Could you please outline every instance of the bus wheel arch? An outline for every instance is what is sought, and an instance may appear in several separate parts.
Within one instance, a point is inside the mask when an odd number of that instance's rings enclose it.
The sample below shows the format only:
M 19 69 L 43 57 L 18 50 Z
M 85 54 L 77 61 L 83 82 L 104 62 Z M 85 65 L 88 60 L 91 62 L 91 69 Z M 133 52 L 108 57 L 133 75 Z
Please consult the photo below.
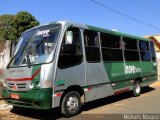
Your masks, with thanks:
M 139 78 L 136 78 L 134 82 L 139 81 L 141 84 L 142 82 L 142 78 L 138 77 Z
M 141 78 L 137 78 L 137 80 L 136 78 L 133 84 L 133 96 L 137 97 L 140 96 L 141 92 L 142 86 L 141 87 L 142 79 Z
M 80 113 L 81 107 L 84 103 L 84 93 L 83 88 L 77 85 L 73 85 L 75 86 L 71 86 L 66 89 L 62 95 L 61 100 L 60 98 L 60 102 L 61 112 L 64 116 L 69 117 L 73 116 L 79 113 Z M 73 104 L 69 104 L 71 103 L 73 102 Z

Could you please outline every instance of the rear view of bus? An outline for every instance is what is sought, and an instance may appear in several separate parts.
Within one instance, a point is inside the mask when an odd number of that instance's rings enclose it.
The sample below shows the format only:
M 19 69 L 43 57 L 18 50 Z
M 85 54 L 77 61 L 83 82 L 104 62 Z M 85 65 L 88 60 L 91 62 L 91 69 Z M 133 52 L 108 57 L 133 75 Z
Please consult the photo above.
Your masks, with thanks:
M 19 40 L 14 54 L 7 67 L 6 74 L 6 78 L 4 81 L 3 96 L 6 102 L 15 106 L 39 109 L 50 109 L 60 106 L 62 114 L 68 117 L 78 114 L 81 109 L 81 107 L 84 103 L 109 96 L 118 94 L 129 91 L 133 91 L 133 96 L 139 96 L 141 92 L 141 87 L 147 87 L 157 80 L 157 67 L 156 56 L 154 48 L 154 43 L 149 39 L 100 28 L 84 24 L 79 24 L 66 21 L 60 21 L 33 28 L 23 33 Z

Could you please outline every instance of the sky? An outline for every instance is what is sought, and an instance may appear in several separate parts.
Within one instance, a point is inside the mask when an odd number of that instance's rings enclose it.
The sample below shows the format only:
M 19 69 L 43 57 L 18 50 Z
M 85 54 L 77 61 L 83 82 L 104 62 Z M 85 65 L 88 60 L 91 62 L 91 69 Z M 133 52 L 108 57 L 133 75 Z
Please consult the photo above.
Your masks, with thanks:
M 44 24 L 50 22 L 61 20 L 66 20 L 73 21 L 78 23 L 82 23 L 91 25 L 107 29 L 116 29 L 117 31 L 129 34 L 140 36 L 151 35 L 160 34 L 160 9 L 159 4 L 160 6 L 160 0 L 94 0 L 98 2 L 99 2 L 108 7 L 133 18 L 141 21 L 150 25 L 159 28 L 157 29 L 153 28 L 130 19 L 114 12 L 106 8 L 95 3 L 91 0 L 1 0 L 0 3 L 0 15 L 7 14 L 15 14 L 20 11 L 27 11 L 31 13 L 40 23 L 40 24 Z

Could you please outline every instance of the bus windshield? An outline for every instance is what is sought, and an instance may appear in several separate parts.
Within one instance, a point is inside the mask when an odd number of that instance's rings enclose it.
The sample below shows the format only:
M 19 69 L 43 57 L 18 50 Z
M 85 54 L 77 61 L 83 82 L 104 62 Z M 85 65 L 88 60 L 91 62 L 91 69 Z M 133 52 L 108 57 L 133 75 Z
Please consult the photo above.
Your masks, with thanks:
M 56 24 L 54 25 L 47 25 L 38 27 L 30 30 L 22 34 L 22 35 L 19 40 L 17 44 L 16 49 L 14 56 L 11 60 L 10 64 L 8 65 L 11 67 L 26 66 L 28 62 L 29 61 L 31 65 L 38 64 L 46 63 L 51 62 L 52 58 L 53 60 L 53 55 L 50 55 L 53 53 L 54 55 L 55 46 L 60 30 L 61 26 L 60 24 Z

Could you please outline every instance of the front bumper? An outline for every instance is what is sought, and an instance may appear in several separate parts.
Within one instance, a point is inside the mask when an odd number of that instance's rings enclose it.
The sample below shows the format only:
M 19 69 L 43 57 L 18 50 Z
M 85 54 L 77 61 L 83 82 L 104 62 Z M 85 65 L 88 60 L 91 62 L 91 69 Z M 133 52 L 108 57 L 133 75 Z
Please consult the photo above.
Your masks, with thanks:
M 36 89 L 23 92 L 17 91 L 9 91 L 5 89 L 3 89 L 2 94 L 3 99 L 4 97 L 4 101 L 15 106 L 25 107 L 27 108 L 44 109 L 48 109 L 52 108 L 52 88 L 48 88 L 44 89 Z M 11 94 L 17 94 L 19 97 L 19 99 L 13 99 L 11 98 Z

